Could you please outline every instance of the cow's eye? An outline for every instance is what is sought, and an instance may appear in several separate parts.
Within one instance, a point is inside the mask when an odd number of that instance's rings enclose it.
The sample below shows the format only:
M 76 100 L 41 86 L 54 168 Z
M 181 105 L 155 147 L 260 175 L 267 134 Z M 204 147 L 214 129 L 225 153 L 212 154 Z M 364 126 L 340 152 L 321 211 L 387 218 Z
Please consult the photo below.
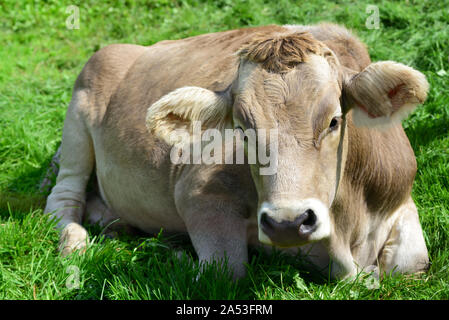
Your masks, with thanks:
M 336 130 L 338 127 L 340 123 L 341 117 L 333 117 L 331 121 L 329 127 L 330 130 Z

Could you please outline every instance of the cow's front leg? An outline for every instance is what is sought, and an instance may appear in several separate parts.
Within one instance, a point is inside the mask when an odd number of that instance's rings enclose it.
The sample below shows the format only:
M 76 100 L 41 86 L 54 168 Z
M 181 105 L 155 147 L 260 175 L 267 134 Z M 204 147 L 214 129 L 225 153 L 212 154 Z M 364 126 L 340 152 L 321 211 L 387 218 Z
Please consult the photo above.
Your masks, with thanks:
M 66 115 L 61 146 L 60 167 L 57 178 L 56 183 L 47 199 L 46 206 L 44 212 L 49 214 L 59 220 L 57 225 L 61 232 L 59 249 L 63 255 L 67 255 L 76 250 L 83 251 L 87 245 L 88 237 L 87 231 L 81 225 L 84 213 L 86 200 L 86 186 L 90 177 L 94 164 L 94 158 L 93 143 L 89 133 L 79 113 L 78 109 L 86 105 L 87 101 L 85 95 L 82 91 L 75 91 Z
M 429 262 L 428 253 L 419 219 L 417 209 L 411 197 L 409 200 L 398 209 L 392 216 L 396 217 L 391 229 L 390 233 L 379 256 L 379 262 L 380 272 L 390 273 L 390 271 L 404 273 L 419 273 L 427 270 L 429 266 Z
M 233 274 L 233 278 L 237 279 L 245 276 L 246 272 L 245 264 L 248 260 L 247 241 L 247 220 L 229 204 L 223 204 L 221 200 L 207 201 L 203 200 L 199 204 L 181 209 L 182 213 L 190 238 L 199 258 L 200 263 L 210 262 L 214 261 L 222 263 L 226 258 L 228 266 Z

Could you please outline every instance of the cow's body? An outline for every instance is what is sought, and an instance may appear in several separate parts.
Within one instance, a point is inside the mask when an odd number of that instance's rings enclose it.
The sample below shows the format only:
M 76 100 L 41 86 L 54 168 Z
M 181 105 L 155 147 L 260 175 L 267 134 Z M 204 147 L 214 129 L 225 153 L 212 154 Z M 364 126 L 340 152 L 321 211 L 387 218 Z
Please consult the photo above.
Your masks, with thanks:
M 68 242 L 68 252 L 80 246 L 86 235 L 80 225 L 85 211 L 85 186 L 95 167 L 102 202 L 94 198 L 86 208 L 93 217 L 106 223 L 118 216 L 122 222 L 150 233 L 163 229 L 176 232 L 188 232 L 201 261 L 221 257 L 226 253 L 237 276 L 244 274 L 243 265 L 247 258 L 247 244 L 258 244 L 258 194 L 252 178 L 249 165 L 174 165 L 170 159 L 170 146 L 162 139 L 148 133 L 146 122 L 147 109 L 162 97 L 181 87 L 194 86 L 217 92 L 225 92 L 236 78 L 239 66 L 239 57 L 234 53 L 258 33 L 286 32 L 308 30 L 314 37 L 327 45 L 337 56 L 341 65 L 355 72 L 361 72 L 370 62 L 369 55 L 361 43 L 339 26 L 322 25 L 311 27 L 292 26 L 283 28 L 275 26 L 245 29 L 205 35 L 174 41 L 164 41 L 149 47 L 129 45 L 111 45 L 97 52 L 88 62 L 77 80 L 64 127 L 61 166 L 57 184 L 49 197 L 46 212 L 52 212 L 63 207 L 80 206 L 59 211 L 64 240 Z M 303 247 L 313 262 L 324 269 L 333 258 L 332 274 L 341 277 L 352 275 L 362 268 L 376 266 L 387 272 L 396 267 L 399 271 L 414 272 L 425 269 L 428 263 L 427 253 L 416 209 L 410 195 L 416 167 L 413 151 L 400 124 L 383 131 L 353 126 L 350 112 L 347 117 L 347 127 L 343 133 L 342 156 L 346 160 L 330 210 L 333 236 Z

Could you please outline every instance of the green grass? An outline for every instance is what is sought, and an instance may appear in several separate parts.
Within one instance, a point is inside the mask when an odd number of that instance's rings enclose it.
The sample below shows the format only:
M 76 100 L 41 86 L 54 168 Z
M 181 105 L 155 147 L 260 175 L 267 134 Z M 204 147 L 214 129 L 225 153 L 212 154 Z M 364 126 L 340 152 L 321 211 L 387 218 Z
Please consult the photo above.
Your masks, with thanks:
M 23 1 L 5 0 L 0 3 L 0 163 L 0 299 L 449 299 L 449 293 L 449 65 L 449 3 L 445 1 L 358 1 L 356 5 L 348 1 L 327 2 L 265 1 L 261 0 L 237 1 L 112 1 Z M 100 229 L 94 226 L 88 228 L 94 243 L 85 254 L 62 259 L 57 252 L 58 235 L 52 223 L 41 214 L 45 197 L 39 194 L 38 186 L 59 143 L 66 108 L 70 100 L 72 85 L 87 59 L 99 48 L 112 43 L 134 43 L 148 45 L 164 39 L 177 39 L 198 34 L 248 26 L 271 24 L 309 24 L 321 21 L 337 22 L 353 29 L 368 46 L 373 60 L 395 60 L 416 68 L 426 75 L 431 86 L 428 101 L 403 122 L 416 155 L 419 167 L 412 193 L 418 207 L 432 266 L 427 274 L 413 277 L 402 276 L 388 277 L 381 281 L 378 289 L 368 289 L 365 278 L 350 282 L 332 281 L 313 272 L 303 271 L 301 258 L 284 255 L 276 251 L 271 255 L 251 249 L 248 277 L 235 283 L 213 266 L 207 268 L 203 277 L 193 282 L 199 268 L 187 258 L 177 259 L 175 252 L 182 249 L 195 260 L 191 245 L 180 239 L 167 239 L 162 235 L 152 238 L 122 236 L 113 240 L 102 238 Z M 66 7 L 72 4 L 78 5 L 80 12 L 80 30 L 66 29 Z M 377 4 L 380 14 L 380 29 L 366 29 L 367 4 Z M 74 275 L 72 265 L 79 269 L 79 288 L 67 287 Z

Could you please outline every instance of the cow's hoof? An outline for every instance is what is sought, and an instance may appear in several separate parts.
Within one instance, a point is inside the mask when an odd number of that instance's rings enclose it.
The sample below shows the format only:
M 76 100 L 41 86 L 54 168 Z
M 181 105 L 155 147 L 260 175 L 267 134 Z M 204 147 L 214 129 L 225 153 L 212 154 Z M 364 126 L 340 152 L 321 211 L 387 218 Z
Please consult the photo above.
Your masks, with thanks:
M 88 240 L 88 235 L 86 230 L 80 225 L 76 223 L 69 223 L 62 231 L 59 244 L 59 249 L 61 256 L 65 257 L 75 251 L 77 251 L 81 254 L 85 251 Z

